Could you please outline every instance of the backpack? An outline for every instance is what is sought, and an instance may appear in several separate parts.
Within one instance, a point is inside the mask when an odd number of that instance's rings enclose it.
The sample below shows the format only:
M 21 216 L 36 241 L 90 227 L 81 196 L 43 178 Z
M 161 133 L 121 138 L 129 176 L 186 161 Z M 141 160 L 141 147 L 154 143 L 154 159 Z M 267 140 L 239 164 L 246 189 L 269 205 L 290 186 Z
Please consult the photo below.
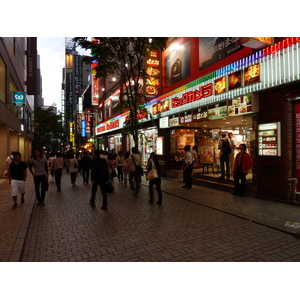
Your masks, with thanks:
M 226 140 L 222 140 L 222 155 L 227 155 L 231 154 L 231 150 L 229 141 L 228 140 L 227 138 Z

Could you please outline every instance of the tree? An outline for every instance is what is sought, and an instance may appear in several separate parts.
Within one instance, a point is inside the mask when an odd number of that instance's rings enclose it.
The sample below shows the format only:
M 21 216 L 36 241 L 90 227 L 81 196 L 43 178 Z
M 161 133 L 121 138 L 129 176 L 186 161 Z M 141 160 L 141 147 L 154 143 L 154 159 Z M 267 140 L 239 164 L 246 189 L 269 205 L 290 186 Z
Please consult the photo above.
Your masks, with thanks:
M 34 112 L 34 122 L 33 120 L 35 138 L 34 141 L 35 147 L 40 147 L 38 148 L 46 147 L 48 150 L 53 151 L 54 145 L 53 141 L 63 140 L 64 135 L 64 131 L 62 125 L 62 114 L 55 114 L 55 109 L 54 105 L 49 107 L 45 108 L 38 107 Z
M 96 63 L 95 69 L 97 78 L 106 77 L 117 74 L 120 78 L 121 93 L 121 100 L 119 104 L 119 111 L 123 113 L 124 109 L 129 109 L 129 114 L 124 125 L 123 132 L 132 134 L 136 148 L 138 145 L 138 131 L 141 127 L 140 117 L 141 115 L 146 118 L 151 117 L 148 112 L 145 106 L 147 98 L 144 94 L 144 90 L 141 82 L 147 80 L 147 76 L 144 63 L 146 55 L 153 49 L 162 50 L 166 47 L 167 38 L 163 37 L 156 38 L 140 37 L 95 37 L 91 42 L 85 37 L 78 37 L 73 39 L 78 45 L 86 50 L 91 50 L 92 57 L 84 56 L 83 61 L 89 64 Z

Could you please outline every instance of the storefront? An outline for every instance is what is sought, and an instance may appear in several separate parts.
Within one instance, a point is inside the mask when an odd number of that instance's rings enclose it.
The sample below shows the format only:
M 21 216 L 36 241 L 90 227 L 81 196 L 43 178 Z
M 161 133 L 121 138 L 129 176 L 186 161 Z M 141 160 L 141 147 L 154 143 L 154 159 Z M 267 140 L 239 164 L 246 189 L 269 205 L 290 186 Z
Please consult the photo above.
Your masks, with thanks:
M 258 51 L 251 55 L 186 84 L 152 100 L 145 107 L 152 114 L 158 128 L 151 128 L 148 118 L 141 120 L 144 124 L 144 138 L 139 139 L 139 149 L 143 156 L 143 162 L 146 163 L 148 156 L 152 151 L 158 154 L 168 177 L 172 177 L 172 170 L 177 170 L 181 168 L 185 145 L 197 146 L 200 164 L 199 172 L 203 171 L 203 165 L 207 166 L 204 173 L 209 176 L 217 174 L 219 167 L 219 152 L 217 144 L 222 132 L 233 133 L 236 144 L 245 143 L 253 161 L 252 173 L 247 178 L 257 185 L 258 195 L 271 198 L 290 199 L 290 178 L 296 176 L 296 162 L 299 156 L 297 150 L 293 150 L 299 143 L 295 136 L 298 129 L 298 114 L 293 113 L 298 107 L 296 102 L 292 105 L 288 97 L 291 91 L 297 90 L 297 86 L 300 81 L 300 44 L 298 39 L 292 38 L 285 42 L 276 44 Z M 261 124 L 275 123 L 286 129 L 286 133 L 281 132 L 278 136 L 260 136 Z M 105 137 L 110 131 L 120 129 L 123 115 L 98 126 L 99 134 L 105 133 Z M 132 139 L 128 142 L 122 141 L 124 149 L 124 144 L 131 149 Z

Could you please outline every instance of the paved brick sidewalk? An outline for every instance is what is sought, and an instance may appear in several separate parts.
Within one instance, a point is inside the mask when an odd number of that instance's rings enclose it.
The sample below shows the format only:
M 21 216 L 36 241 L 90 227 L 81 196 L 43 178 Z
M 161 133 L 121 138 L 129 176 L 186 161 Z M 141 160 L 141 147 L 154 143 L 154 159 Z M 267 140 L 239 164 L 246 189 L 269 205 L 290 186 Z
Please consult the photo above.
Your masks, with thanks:
M 252 244 L 244 248 L 256 246 L 262 251 L 261 260 L 280 261 L 292 258 L 292 262 L 299 259 L 297 250 L 290 251 L 290 255 L 274 253 L 278 247 L 288 248 L 287 239 L 297 248 L 300 242 L 289 234 L 297 234 L 300 230 L 284 227 L 286 221 L 300 222 L 300 207 L 258 198 L 233 196 L 225 192 L 197 186 L 188 191 L 181 188 L 182 184 L 179 180 L 162 179 L 164 202 L 162 206 L 148 204 L 148 183 L 144 180 L 140 197 L 135 197 L 128 188 L 116 183 L 116 192 L 109 196 L 109 211 L 100 210 L 101 203 L 99 191 L 95 209 L 88 205 L 92 185 L 82 185 L 82 178 L 78 176 L 76 186 L 71 186 L 69 174 L 63 173 L 63 189 L 61 193 L 56 192 L 55 184 L 50 184 L 50 190 L 47 194 L 45 207 L 37 207 L 34 203 L 35 198 L 32 179 L 30 175 L 26 184 L 26 203 L 15 210 L 11 209 L 12 203 L 10 192 L 10 186 L 7 181 L 0 184 L 1 194 L 0 212 L 1 218 L 0 251 L 0 261 L 166 261 L 217 261 L 219 251 L 226 254 L 229 261 L 252 261 L 257 259 L 249 249 L 244 250 L 237 244 L 234 251 L 229 247 L 222 247 L 211 237 L 222 232 L 228 236 L 229 227 L 236 231 L 235 225 L 240 224 L 237 234 L 241 240 L 246 232 L 256 228 L 257 235 Z M 271 258 L 265 258 L 262 246 L 257 244 L 261 240 L 275 246 Z M 200 244 L 195 247 L 195 240 L 199 235 L 200 225 L 202 234 L 211 240 L 205 247 Z M 280 235 L 280 243 L 270 235 L 269 227 L 277 229 L 273 236 Z M 266 229 L 262 226 L 253 223 L 267 225 Z M 199 254 L 199 248 L 206 254 Z M 214 248 L 213 255 L 208 250 Z M 224 227 L 219 221 L 224 220 Z M 229 243 L 226 236 L 225 245 Z M 184 246 L 175 245 L 182 242 Z M 31 224 L 28 231 L 30 216 Z M 232 239 L 230 244 L 235 243 Z
M 18 196 L 18 203 L 19 207 L 16 209 L 12 209 L 13 201 L 11 195 L 11 186 L 8 180 L 1 180 L 0 187 L 0 262 L 16 262 L 20 260 L 21 255 L 31 216 L 35 197 L 33 179 L 30 173 L 25 185 L 25 203 L 21 205 L 20 202 L 20 196 Z

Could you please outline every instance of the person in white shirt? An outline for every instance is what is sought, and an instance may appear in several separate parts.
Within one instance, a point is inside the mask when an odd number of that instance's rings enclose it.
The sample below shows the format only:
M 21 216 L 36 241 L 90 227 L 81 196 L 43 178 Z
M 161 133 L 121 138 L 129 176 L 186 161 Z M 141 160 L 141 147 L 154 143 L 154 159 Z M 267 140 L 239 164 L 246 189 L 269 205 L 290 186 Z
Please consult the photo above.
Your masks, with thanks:
M 183 188 L 190 189 L 192 188 L 192 175 L 193 163 L 193 159 L 192 155 L 190 151 L 190 145 L 186 145 L 184 149 L 185 152 L 183 170 L 183 179 L 185 183 L 185 185 L 181 187 Z

